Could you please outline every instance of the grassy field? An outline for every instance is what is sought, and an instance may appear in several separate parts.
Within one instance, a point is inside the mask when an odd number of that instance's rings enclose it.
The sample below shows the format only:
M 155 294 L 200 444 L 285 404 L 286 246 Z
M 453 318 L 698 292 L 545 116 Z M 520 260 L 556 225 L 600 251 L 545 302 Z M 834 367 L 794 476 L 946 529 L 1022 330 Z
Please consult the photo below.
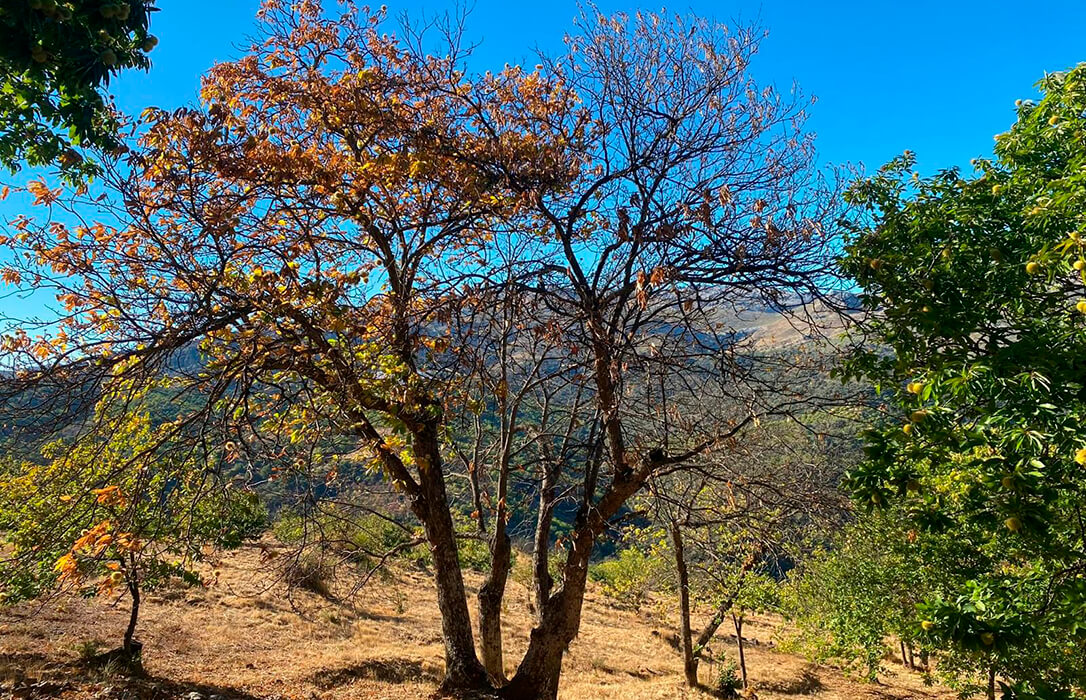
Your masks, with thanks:
M 25 605 L 0 613 L 0 696 L 12 691 L 14 697 L 96 698 L 184 698 L 194 692 L 209 700 L 265 698 L 312 700 L 371 698 L 402 700 L 433 697 L 443 663 L 435 597 L 425 572 L 406 571 L 353 597 L 336 585 L 337 601 L 305 591 L 290 592 L 271 574 L 267 550 L 250 545 L 218 561 L 208 588 L 163 590 L 148 596 L 138 636 L 145 644 L 145 677 L 134 679 L 85 665 L 80 656 L 117 646 L 127 618 L 127 600 L 113 606 L 107 601 L 60 598 L 43 605 Z M 681 658 L 672 645 L 673 623 L 665 600 L 638 612 L 615 609 L 604 596 L 589 592 L 581 632 L 566 659 L 560 697 L 592 699 L 709 698 L 708 694 L 682 687 Z M 868 684 L 772 648 L 774 621 L 756 618 L 745 627 L 752 696 L 764 700 L 804 697 L 831 700 L 953 698 L 954 694 L 924 686 L 921 675 L 889 664 L 880 685 Z M 505 612 L 509 671 L 524 650 L 531 619 L 528 590 L 512 581 Z M 734 640 L 722 633 L 713 644 L 734 656 Z M 702 680 L 708 682 L 715 669 L 703 663 Z

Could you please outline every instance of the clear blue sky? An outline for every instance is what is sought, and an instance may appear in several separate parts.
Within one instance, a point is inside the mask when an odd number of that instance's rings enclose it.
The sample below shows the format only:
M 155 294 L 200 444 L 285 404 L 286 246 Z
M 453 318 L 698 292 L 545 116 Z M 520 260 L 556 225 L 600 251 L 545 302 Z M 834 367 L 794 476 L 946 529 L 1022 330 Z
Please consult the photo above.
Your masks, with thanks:
M 1045 73 L 1086 61 L 1086 0 L 975 0 L 834 2 L 830 0 L 686 0 L 668 9 L 725 20 L 758 20 L 771 31 L 751 69 L 758 80 L 785 88 L 794 81 L 819 98 L 809 124 L 817 133 L 820 153 L 824 162 L 864 164 L 870 171 L 908 148 L 918 153 L 920 171 L 928 173 L 954 164 L 967 169 L 970 158 L 990 153 L 994 135 L 1007 129 L 1013 120 L 1013 101 L 1034 96 L 1033 84 Z M 127 72 L 111 86 L 119 105 L 133 115 L 150 105 L 171 109 L 195 101 L 201 75 L 214 63 L 237 57 L 254 29 L 259 0 L 157 0 L 161 10 L 152 17 L 152 30 L 162 41 L 152 55 L 154 66 L 149 73 Z M 533 65 L 533 49 L 562 50 L 562 36 L 577 13 L 577 0 L 476 0 L 469 18 L 469 38 L 482 42 L 475 56 L 481 71 L 522 60 Z M 404 4 L 389 3 L 389 13 L 443 13 L 455 7 L 456 0 L 409 0 Z M 39 307 L 41 299 L 0 297 L 0 313 Z M 603 12 L 631 11 L 640 7 L 631 0 L 598 0 Z M 16 196 L 0 205 L 0 215 L 5 219 L 26 208 Z M 645 9 L 660 9 L 659 0 Z
M 918 153 L 920 170 L 928 172 L 950 165 L 966 166 L 971 158 L 991 152 L 992 137 L 1012 124 L 1014 99 L 1032 97 L 1034 83 L 1047 71 L 1059 70 L 1086 60 L 1086 0 L 985 1 L 981 0 L 904 1 L 690 0 L 667 8 L 720 19 L 757 19 L 771 31 L 751 69 L 758 80 L 786 88 L 794 79 L 805 91 L 819 97 L 809 125 L 817 132 L 820 153 L 825 161 L 861 163 L 871 170 L 908 148 Z M 159 0 L 160 11 L 152 17 L 152 30 L 161 40 L 150 73 L 127 73 L 112 86 L 120 107 L 134 114 L 149 105 L 172 108 L 195 100 L 200 77 L 212 63 L 236 57 L 246 36 L 252 34 L 259 0 Z M 468 21 L 469 37 L 482 42 L 474 58 L 483 69 L 523 60 L 533 64 L 533 49 L 561 50 L 561 39 L 577 12 L 577 0 L 544 0 L 540 2 L 476 0 Z M 390 13 L 441 13 L 455 7 L 455 0 L 413 0 L 403 3 L 387 2 Z M 602 11 L 658 9 L 661 5 L 601 0 Z

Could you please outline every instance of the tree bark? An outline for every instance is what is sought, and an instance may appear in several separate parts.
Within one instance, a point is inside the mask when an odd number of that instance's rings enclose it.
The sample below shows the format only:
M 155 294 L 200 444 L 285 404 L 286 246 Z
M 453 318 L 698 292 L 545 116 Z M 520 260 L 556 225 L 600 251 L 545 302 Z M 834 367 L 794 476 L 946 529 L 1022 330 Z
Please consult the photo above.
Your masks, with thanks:
M 748 682 L 747 671 L 745 663 L 745 652 L 742 631 L 744 620 L 742 615 L 737 616 L 733 614 L 732 618 L 736 633 L 737 639 L 739 661 L 741 676 L 742 686 L 745 690 L 748 686 Z
M 498 513 L 494 523 L 494 532 L 491 545 L 491 568 L 478 593 L 481 655 L 484 667 L 494 682 L 500 684 L 505 681 L 502 639 L 501 609 L 507 582 L 511 557 L 511 545 L 506 526 L 506 514 L 503 505 L 499 505 Z
M 988 676 L 987 699 L 990 700 L 995 700 L 995 685 L 996 673 L 994 665 L 990 665 Z
M 539 496 L 540 500 L 533 552 L 533 580 L 537 622 L 541 622 L 545 604 L 550 595 L 553 583 L 549 568 L 549 550 L 551 529 L 555 502 L 555 492 L 558 473 L 558 469 L 548 461 L 545 467 Z
M 583 504 L 576 518 L 564 567 L 561 587 L 547 598 L 542 611 L 540 623 L 532 630 L 528 649 L 512 679 L 500 692 L 501 696 L 510 700 L 555 700 L 564 653 L 579 630 L 590 557 L 595 541 L 606 530 L 610 520 L 633 494 L 644 485 L 653 465 L 648 462 L 635 474 L 628 477 L 619 475 L 593 507 Z
M 906 646 L 908 657 L 908 665 L 911 670 L 916 670 L 914 655 L 914 650 L 910 641 Z
M 467 689 L 487 689 L 491 687 L 487 674 L 476 653 L 463 578 L 458 557 L 455 530 L 448 502 L 442 467 L 437 426 L 431 423 L 413 430 L 414 453 L 418 467 L 420 493 L 412 504 L 412 509 L 422 521 L 433 559 L 438 606 L 441 616 L 446 668 L 442 686 L 444 690 Z
M 546 602 L 542 611 L 542 622 L 532 630 L 528 649 L 512 679 L 501 691 L 502 697 L 511 700 L 556 700 L 563 657 L 579 628 L 587 576 L 588 561 L 594 540 L 593 535 L 581 533 L 573 542 L 565 565 L 562 586 Z
M 140 587 L 134 552 L 130 552 L 127 576 L 127 585 L 131 599 L 131 605 L 129 622 L 123 638 L 123 650 L 126 656 L 132 657 L 136 654 L 134 636 L 138 621 L 141 600 Z
M 908 667 L 908 656 L 906 650 L 906 646 L 904 640 L 899 640 L 902 662 L 903 666 Z
M 682 647 L 684 674 L 687 685 L 692 688 L 698 686 L 698 659 L 695 655 L 693 647 L 690 614 L 689 575 L 685 557 L 681 528 L 677 522 L 672 521 L 670 525 L 670 531 L 673 547 L 678 583 L 680 611 L 680 636 Z

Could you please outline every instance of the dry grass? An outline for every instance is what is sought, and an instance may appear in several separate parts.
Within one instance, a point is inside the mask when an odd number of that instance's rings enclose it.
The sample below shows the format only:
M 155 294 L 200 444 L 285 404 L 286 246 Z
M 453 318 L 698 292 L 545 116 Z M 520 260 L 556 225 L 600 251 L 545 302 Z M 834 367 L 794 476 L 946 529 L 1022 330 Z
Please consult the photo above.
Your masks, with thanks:
M 93 640 L 102 640 L 101 649 L 116 645 L 126 620 L 126 608 L 103 602 L 64 598 L 39 607 L 23 606 L 0 614 L 0 697 L 13 689 L 15 697 L 114 698 L 182 698 L 193 690 L 206 697 L 319 699 L 378 698 L 401 700 L 432 697 L 443 664 L 435 596 L 424 572 L 402 572 L 395 581 L 379 583 L 350 600 L 333 584 L 330 597 L 299 590 L 286 597 L 284 587 L 270 576 L 264 548 L 247 547 L 218 562 L 216 582 L 205 589 L 176 589 L 149 595 L 138 636 L 144 642 L 146 678 L 127 681 L 101 669 L 86 669 L 80 661 L 80 647 Z M 681 658 L 668 641 L 673 622 L 659 605 L 655 614 L 617 610 L 592 592 L 586 602 L 581 633 L 567 656 L 560 695 L 564 698 L 606 699 L 709 698 L 681 686 Z M 806 698 L 823 700 L 953 698 L 953 694 L 925 688 L 918 673 L 889 671 L 881 685 L 864 684 L 770 648 L 774 622 L 756 618 L 747 624 L 748 666 L 754 690 L 760 700 Z M 508 671 L 524 651 L 531 621 L 528 590 L 511 581 L 505 612 Z M 723 634 L 713 644 L 731 649 L 733 641 Z M 702 680 L 708 683 L 713 669 L 703 664 Z

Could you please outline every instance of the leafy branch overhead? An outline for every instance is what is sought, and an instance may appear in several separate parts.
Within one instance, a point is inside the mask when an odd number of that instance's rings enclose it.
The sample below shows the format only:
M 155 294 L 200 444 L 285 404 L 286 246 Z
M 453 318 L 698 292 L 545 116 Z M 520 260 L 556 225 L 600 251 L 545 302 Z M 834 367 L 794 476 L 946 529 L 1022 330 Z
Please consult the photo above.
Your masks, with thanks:
M 0 166 L 15 171 L 23 164 L 33 166 L 57 165 L 66 178 L 81 179 L 96 172 L 93 158 L 86 151 L 112 151 L 123 146 L 117 132 L 120 122 L 105 92 L 112 78 L 127 68 L 147 69 L 150 64 L 148 55 L 159 41 L 149 33 L 150 14 L 156 9 L 152 0 L 27 0 L 6 4 L 0 11 L 0 148 Z

